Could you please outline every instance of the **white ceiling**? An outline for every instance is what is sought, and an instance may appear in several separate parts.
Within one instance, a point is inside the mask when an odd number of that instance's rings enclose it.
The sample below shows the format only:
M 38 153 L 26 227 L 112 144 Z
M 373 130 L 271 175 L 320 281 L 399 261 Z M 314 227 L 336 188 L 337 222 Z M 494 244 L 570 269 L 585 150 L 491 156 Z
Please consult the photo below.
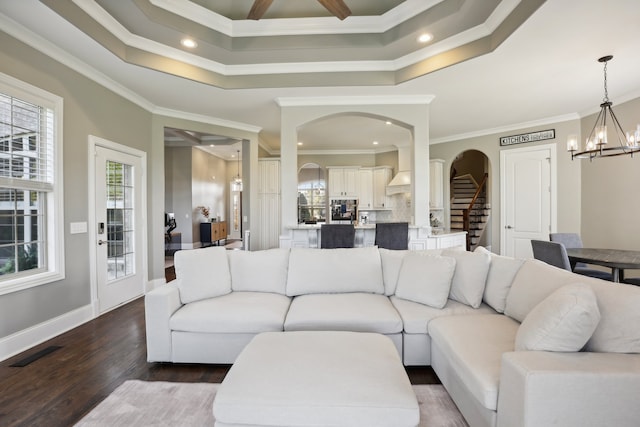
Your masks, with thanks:
M 596 59 L 610 53 L 615 57 L 608 67 L 609 95 L 614 104 L 640 96 L 640 24 L 640 0 L 585 0 L 580 2 L 567 0 L 547 0 L 503 42 L 492 51 L 397 84 L 367 84 L 360 85 L 332 84 L 331 74 L 317 69 L 312 74 L 316 80 L 297 86 L 282 83 L 279 87 L 249 87 L 241 89 L 226 89 L 126 62 L 48 7 L 37 0 L 0 0 L 0 28 L 120 93 L 151 111 L 259 130 L 261 142 L 274 153 L 279 149 L 280 111 L 275 99 L 280 97 L 434 95 L 429 119 L 432 144 L 478 134 L 509 131 L 524 124 L 541 124 L 595 112 L 603 96 L 602 67 Z M 331 144 L 332 149 L 371 149 L 373 140 L 379 140 L 378 151 L 406 136 L 407 130 L 362 117 L 335 119 L 323 126 L 316 124 L 300 131 L 301 150 L 320 150 Z M 312 58 L 315 51 L 294 46 L 279 54 L 278 72 L 287 77 L 286 68 L 297 54 L 315 68 Z M 230 6 L 232 1 L 203 0 L 179 2 L 160 0 L 129 0 L 126 6 L 162 2 L 202 7 L 218 4 Z M 428 3 L 458 6 L 457 21 L 466 21 L 465 12 L 475 0 L 435 0 Z M 43 0 L 55 3 L 63 9 L 78 4 L 93 7 L 99 4 L 116 3 L 105 0 Z M 175 57 L 176 48 L 157 44 L 153 48 Z M 362 36 L 348 37 L 351 48 L 358 49 Z M 225 18 L 239 32 L 244 21 Z M 369 66 L 371 61 L 349 61 L 350 65 Z M 273 27 L 270 18 L 258 21 L 265 28 Z M 133 30 L 133 23 L 121 17 L 128 30 Z M 238 58 L 245 62 L 247 50 L 240 50 Z M 517 0 L 491 1 L 513 5 Z M 255 53 L 256 62 L 263 61 L 260 51 Z M 336 19 L 329 17 L 321 17 L 309 22 Z M 324 49 L 321 55 L 331 55 L 330 49 Z M 369 22 L 376 17 L 357 17 Z M 408 38 L 404 37 L 395 43 L 406 43 Z M 373 71 L 369 70 L 362 75 L 373 76 Z M 374 48 L 366 48 L 375 57 Z M 188 63 L 193 57 L 182 56 Z M 287 17 L 286 22 L 300 20 Z M 636 123 L 622 124 L 634 128 Z M 260 40 L 259 36 L 252 36 L 251 40 Z M 271 69 L 263 65 L 266 73 Z

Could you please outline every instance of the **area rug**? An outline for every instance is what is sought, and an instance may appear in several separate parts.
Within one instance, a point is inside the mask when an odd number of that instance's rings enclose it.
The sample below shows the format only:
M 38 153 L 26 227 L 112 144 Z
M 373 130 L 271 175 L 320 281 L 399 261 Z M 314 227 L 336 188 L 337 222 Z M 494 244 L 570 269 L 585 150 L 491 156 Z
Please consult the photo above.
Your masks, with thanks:
M 219 384 L 200 383 L 151 382 L 135 380 L 128 380 L 121 385 L 76 425 L 80 427 L 107 426 L 213 426 L 212 404 Z M 420 405 L 420 426 L 437 427 L 469 427 L 442 385 L 413 385 Z

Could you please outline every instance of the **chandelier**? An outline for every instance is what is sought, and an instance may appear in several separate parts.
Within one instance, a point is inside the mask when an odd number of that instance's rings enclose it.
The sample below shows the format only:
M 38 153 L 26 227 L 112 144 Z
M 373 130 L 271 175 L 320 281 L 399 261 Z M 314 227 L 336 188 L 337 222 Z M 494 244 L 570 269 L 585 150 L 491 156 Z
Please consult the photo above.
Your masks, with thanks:
M 640 125 L 638 125 L 636 130 L 632 132 L 624 132 L 612 108 L 612 103 L 609 99 L 608 95 L 607 80 L 607 64 L 614 56 L 608 55 L 598 59 L 598 62 L 604 63 L 604 96 L 603 101 L 600 105 L 600 110 L 595 123 L 588 137 L 586 138 L 584 147 L 580 147 L 577 135 L 569 135 L 567 142 L 567 149 L 571 154 L 571 158 L 587 158 L 591 160 L 600 157 L 610 157 L 622 155 L 628 155 L 633 156 L 634 153 L 640 151 Z M 611 146 L 607 146 L 610 139 L 615 139 L 619 145 Z

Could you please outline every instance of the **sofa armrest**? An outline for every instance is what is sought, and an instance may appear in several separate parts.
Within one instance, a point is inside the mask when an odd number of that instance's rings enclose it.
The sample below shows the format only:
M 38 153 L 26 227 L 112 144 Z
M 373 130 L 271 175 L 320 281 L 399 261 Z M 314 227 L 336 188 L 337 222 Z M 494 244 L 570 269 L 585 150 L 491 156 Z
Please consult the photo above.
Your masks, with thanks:
M 145 311 L 147 354 L 147 360 L 150 362 L 172 362 L 172 351 L 171 332 L 169 321 L 173 313 L 182 306 L 176 280 L 153 290 L 145 295 Z
M 503 354 L 498 402 L 497 427 L 572 426 L 637 426 L 640 414 L 637 398 L 640 394 L 640 354 L 594 353 L 583 352 L 575 353 L 561 353 L 525 351 Z

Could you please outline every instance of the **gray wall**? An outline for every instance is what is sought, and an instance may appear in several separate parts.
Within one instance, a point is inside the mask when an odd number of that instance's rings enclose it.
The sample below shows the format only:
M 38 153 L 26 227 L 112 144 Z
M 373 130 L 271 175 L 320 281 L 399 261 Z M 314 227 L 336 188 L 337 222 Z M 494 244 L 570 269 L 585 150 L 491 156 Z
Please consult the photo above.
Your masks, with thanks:
M 456 141 L 431 145 L 430 150 L 430 159 L 445 159 L 444 199 L 449 200 L 450 191 L 449 186 L 448 173 L 455 158 L 461 153 L 468 150 L 479 150 L 487 156 L 489 163 L 489 179 L 488 184 L 489 200 L 491 204 L 491 234 L 490 238 L 492 251 L 500 254 L 500 151 L 519 148 L 525 146 L 499 147 L 499 137 L 548 129 L 556 129 L 556 139 L 543 141 L 536 144 L 556 144 L 557 152 L 557 204 L 558 208 L 557 225 L 557 231 L 576 232 L 581 232 L 581 221 L 580 214 L 581 200 L 580 179 L 581 163 L 577 161 L 572 162 L 566 151 L 566 139 L 569 134 L 578 134 L 580 129 L 580 119 L 568 121 L 531 128 L 526 128 L 495 134 L 482 136 Z
M 68 228 L 71 222 L 88 222 L 88 136 L 93 135 L 147 152 L 151 151 L 152 115 L 141 108 L 0 31 L 0 56 L 1 72 L 48 91 L 64 99 L 64 206 L 66 278 L 56 282 L 5 295 L 0 296 L 0 339 L 90 304 L 89 237 L 88 233 L 70 235 Z M 150 156 L 147 170 L 149 195 L 155 191 L 154 175 L 156 166 Z M 162 245 L 150 228 L 148 237 L 150 254 L 153 245 Z M 147 216 L 152 217 L 155 213 L 150 203 Z M 150 270 L 150 278 L 154 277 Z
M 606 247 L 624 249 L 640 250 L 640 221 L 638 221 L 640 210 L 640 154 L 632 157 L 624 156 L 605 159 L 587 160 L 581 160 L 581 177 L 582 199 L 578 212 L 582 212 L 582 235 L 584 246 Z M 640 98 L 621 104 L 614 104 L 613 108 L 625 131 L 632 131 L 640 121 Z M 582 119 L 582 140 L 587 137 L 595 121 L 595 115 Z M 580 183 L 576 182 L 574 188 L 580 188 Z M 617 142 L 609 140 L 610 146 Z

